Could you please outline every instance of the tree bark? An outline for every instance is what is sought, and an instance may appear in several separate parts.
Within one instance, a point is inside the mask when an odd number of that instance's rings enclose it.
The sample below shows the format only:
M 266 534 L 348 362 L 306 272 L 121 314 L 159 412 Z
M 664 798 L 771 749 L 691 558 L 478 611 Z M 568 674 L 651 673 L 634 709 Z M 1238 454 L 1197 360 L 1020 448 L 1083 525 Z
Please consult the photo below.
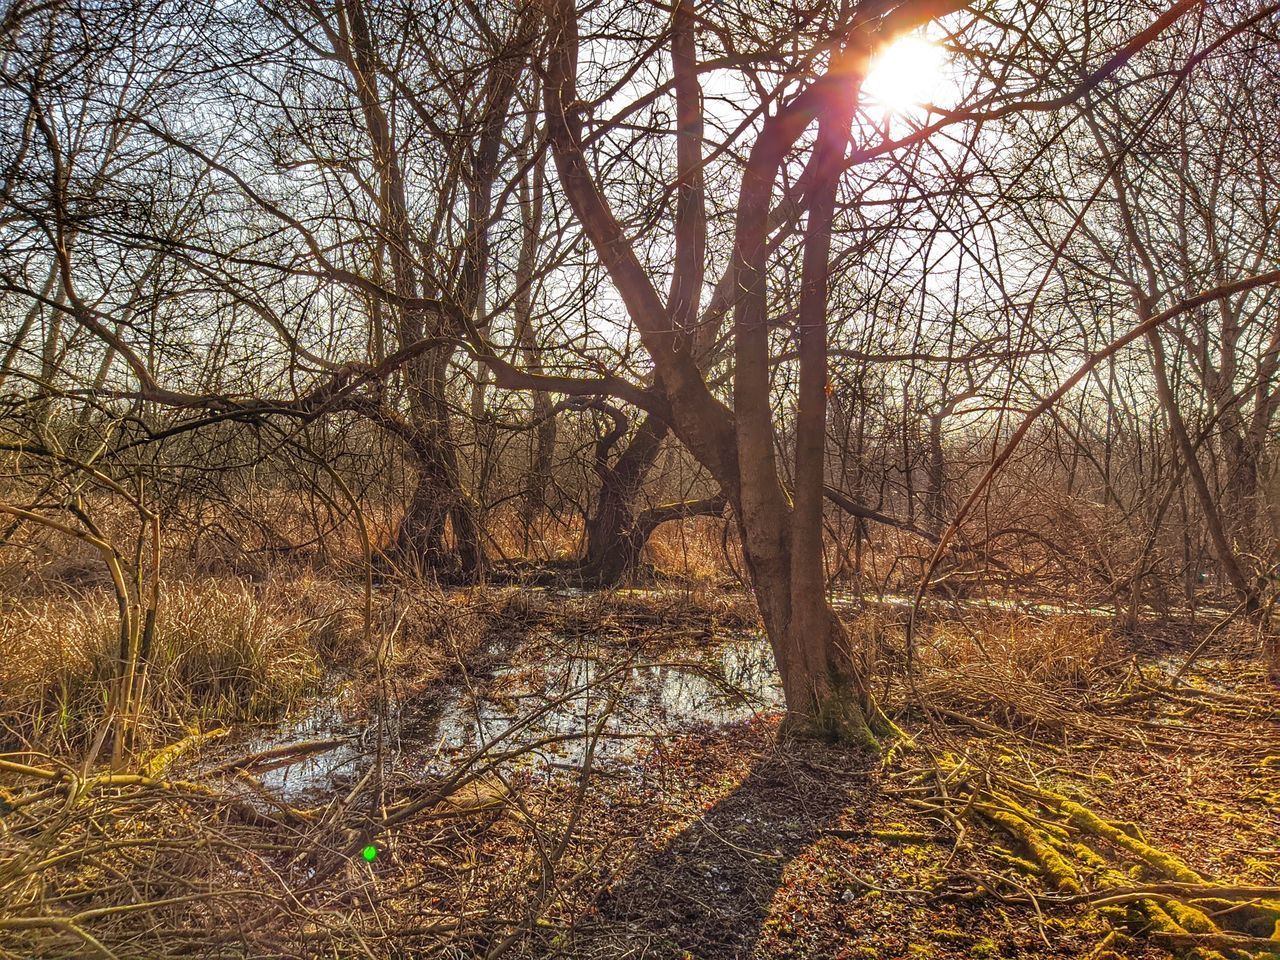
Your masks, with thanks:
M 734 507 L 750 577 L 783 682 L 790 730 L 859 741 L 871 740 L 874 707 L 845 632 L 826 603 L 822 580 L 821 512 L 825 423 L 825 356 L 826 264 L 819 264 L 829 246 L 830 216 L 820 216 L 806 241 L 806 260 L 810 257 L 805 355 L 805 466 L 798 474 L 799 525 L 781 482 L 776 459 L 770 392 L 767 259 L 769 214 L 773 192 L 784 158 L 816 117 L 827 122 L 822 163 L 813 162 L 801 179 L 812 203 L 832 201 L 841 163 L 826 163 L 842 159 L 850 132 L 847 120 L 874 48 L 903 32 L 963 5 L 949 0 L 911 2 L 855 16 L 829 70 L 765 121 L 748 157 L 738 200 L 732 270 L 734 359 L 732 412 L 710 391 L 692 344 L 694 332 L 676 316 L 683 298 L 664 303 L 596 181 L 583 150 L 576 77 L 578 46 L 574 0 L 553 0 L 544 100 L 550 142 L 562 190 L 638 331 L 669 400 L 674 433 L 715 478 Z M 698 204 L 677 204 L 685 209 L 674 225 L 677 238 L 696 216 Z M 692 14 L 690 0 L 681 0 L 676 9 Z M 792 556 L 797 533 L 801 550 Z
M 541 376 L 545 371 L 541 350 L 534 333 L 532 320 L 534 272 L 542 218 L 545 176 L 542 159 L 534 162 L 529 173 L 520 178 L 518 193 L 521 216 L 521 244 L 515 276 L 516 294 L 514 304 L 514 336 L 524 365 L 531 373 Z M 538 513 L 547 509 L 546 493 L 552 482 L 551 472 L 556 438 L 556 424 L 550 395 L 544 391 L 534 391 L 532 399 L 532 420 L 536 424 L 528 477 L 521 497 L 520 512 L 525 554 L 530 552 L 532 530 Z M 526 134 L 531 141 L 536 130 L 531 116 L 527 124 Z
M 486 110 L 467 166 L 467 231 L 458 261 L 457 280 L 450 299 L 459 306 L 459 314 L 408 307 L 420 298 L 425 281 L 412 254 L 415 239 L 409 216 L 404 175 L 393 131 L 380 91 L 380 65 L 363 0 L 340 0 L 336 29 L 322 21 L 337 54 L 351 77 L 364 121 L 377 177 L 380 237 L 388 252 L 395 291 L 403 303 L 394 313 L 396 334 L 401 350 L 427 337 L 460 335 L 480 312 L 484 267 L 488 258 L 488 231 L 492 208 L 492 190 L 514 90 L 526 56 L 523 50 L 536 14 L 531 6 L 516 28 L 511 49 L 498 51 L 485 79 L 482 101 Z M 453 564 L 465 575 L 479 575 L 485 567 L 477 505 L 462 484 L 446 393 L 447 373 L 453 350 L 443 346 L 416 358 L 406 367 L 405 386 L 409 420 L 412 427 L 411 455 L 419 475 L 395 538 L 396 554 L 431 569 Z M 453 550 L 447 548 L 446 518 L 453 530 Z M 476 391 L 476 399 L 483 404 L 483 390 Z
M 1170 429 L 1184 461 L 1203 514 L 1218 561 L 1226 577 L 1250 615 L 1255 615 L 1262 609 L 1256 590 L 1241 566 L 1225 530 L 1220 512 L 1189 436 L 1168 377 L 1163 346 L 1158 331 L 1153 330 L 1146 336 L 1152 351 L 1157 396 L 1169 422 Z M 1139 311 L 1141 319 L 1146 320 L 1151 312 L 1144 306 Z
M 669 431 L 668 425 L 653 417 L 646 417 L 639 425 L 623 453 L 611 464 L 607 462 L 607 450 L 597 461 L 597 472 L 601 485 L 594 512 L 587 523 L 585 548 L 578 571 L 584 580 L 602 585 L 617 584 L 634 570 L 650 531 L 642 532 L 636 523 L 635 504 L 645 478 L 659 455 L 662 443 Z
M 821 110 L 816 143 L 810 165 L 811 180 L 805 203 L 808 215 L 804 239 L 798 326 L 798 408 L 796 416 L 795 495 L 791 523 L 791 618 L 788 628 L 796 663 L 792 666 L 788 702 L 793 724 L 833 738 L 874 741 L 869 721 L 874 714 L 861 666 L 855 662 L 847 633 L 826 602 L 822 515 L 824 502 L 828 384 L 828 345 L 827 312 L 831 242 L 837 189 L 849 140 L 857 91 L 870 56 L 856 38 L 833 65 L 834 78 L 845 82 L 833 83 Z

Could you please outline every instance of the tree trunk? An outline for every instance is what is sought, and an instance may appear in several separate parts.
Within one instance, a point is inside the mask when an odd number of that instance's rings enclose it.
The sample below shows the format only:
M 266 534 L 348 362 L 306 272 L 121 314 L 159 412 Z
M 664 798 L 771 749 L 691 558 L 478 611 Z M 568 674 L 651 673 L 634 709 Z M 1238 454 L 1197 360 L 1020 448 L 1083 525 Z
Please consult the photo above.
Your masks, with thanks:
M 866 684 L 864 670 L 854 653 L 850 637 L 821 592 L 816 596 L 817 621 L 796 619 L 790 551 L 787 547 L 766 555 L 757 547 L 753 550 L 743 549 L 749 576 L 782 681 L 787 713 L 784 723 L 784 733 L 874 746 L 877 736 L 886 732 Z M 738 522 L 744 544 L 749 535 Z
M 557 429 L 549 395 L 543 392 L 535 392 L 533 399 L 533 417 L 538 424 L 534 431 L 534 447 L 530 459 L 530 468 L 525 487 L 521 494 L 520 517 L 524 543 L 523 547 L 526 554 L 530 552 L 532 531 L 538 514 L 550 508 L 546 494 L 552 483 L 552 469 Z
M 615 585 L 632 572 L 638 563 L 647 535 L 636 528 L 635 504 L 645 478 L 656 461 L 669 428 L 655 417 L 646 417 L 637 428 L 626 449 L 611 466 L 598 451 L 597 472 L 602 482 L 595 509 L 587 524 L 585 548 L 578 571 L 584 580 L 601 585 Z
M 548 139 L 564 195 L 638 331 L 660 381 L 675 433 L 720 485 L 734 507 L 753 586 L 783 680 L 790 729 L 853 740 L 874 739 L 868 717 L 876 715 L 848 639 L 823 597 L 821 508 L 824 468 L 821 434 L 814 444 L 812 425 L 825 434 L 825 377 L 812 358 L 825 355 L 826 263 L 831 226 L 829 213 L 813 211 L 835 193 L 850 132 L 850 118 L 873 51 L 898 35 L 961 6 L 949 1 L 905 4 L 880 17 L 872 31 L 867 17 L 850 25 L 846 47 L 833 52 L 828 71 L 766 118 L 747 159 L 737 202 L 732 264 L 733 314 L 733 411 L 711 392 L 693 345 L 695 338 L 684 313 L 690 300 L 674 293 L 665 303 L 603 192 L 585 153 L 576 79 L 579 48 L 577 9 L 573 0 L 556 0 L 546 6 L 550 23 L 544 94 Z M 798 522 L 782 486 L 775 452 L 776 436 L 772 418 L 768 280 L 769 220 L 773 191 L 784 161 L 817 115 L 820 121 L 819 139 L 826 142 L 800 176 L 811 210 L 804 251 L 807 303 L 800 313 L 807 343 L 802 345 L 803 419 L 807 422 L 805 468 L 797 470 Z M 690 118 L 700 109 L 693 35 L 696 23 L 692 0 L 681 0 L 675 5 L 672 35 L 677 117 Z M 673 232 L 681 248 L 695 236 L 702 208 L 695 178 L 680 176 L 687 202 L 680 203 Z M 695 137 L 678 137 L 679 167 L 698 154 Z M 677 271 L 699 268 L 690 249 L 679 249 L 674 263 Z M 700 285 L 680 281 L 672 289 L 693 292 Z M 798 533 L 799 549 L 793 559 L 793 541 Z
M 1218 505 L 1213 497 L 1189 436 L 1168 376 L 1163 345 L 1157 330 L 1146 335 L 1152 352 L 1157 397 L 1168 419 L 1171 432 L 1182 456 L 1200 505 L 1220 567 L 1240 599 L 1247 613 L 1252 616 L 1257 614 L 1261 608 L 1256 590 L 1240 563 L 1225 531 Z M 1150 312 L 1145 303 L 1139 311 L 1140 319 L 1146 319 Z
M 944 493 L 946 481 L 946 465 L 942 439 L 942 423 L 947 413 L 945 409 L 929 415 L 927 484 L 925 498 L 926 529 L 935 535 L 940 534 L 943 528 L 944 500 Z
M 1223 416 L 1221 430 L 1225 476 L 1222 489 L 1224 517 L 1241 542 L 1251 549 L 1257 542 L 1259 511 L 1257 501 L 1259 489 L 1259 470 L 1257 454 L 1251 443 L 1251 438 L 1234 403 Z
M 869 721 L 874 712 L 860 663 L 856 663 L 847 633 L 827 603 L 823 535 L 828 389 L 828 294 L 831 241 L 837 189 L 856 105 L 856 84 L 866 66 L 866 50 L 855 40 L 837 56 L 832 71 L 844 80 L 827 93 L 809 168 L 810 182 L 806 194 L 807 221 L 804 238 L 798 324 L 798 404 L 795 427 L 795 496 L 781 540 L 788 555 L 759 566 L 764 574 L 755 589 L 760 596 L 788 591 L 787 620 L 773 624 L 769 633 L 789 661 L 782 670 L 790 730 L 850 742 L 876 743 Z M 740 459 L 745 489 L 751 464 Z M 770 570 L 787 573 L 786 582 L 769 576 Z M 777 617 L 781 597 L 769 603 Z M 758 417 L 761 404 L 752 403 Z M 762 399 L 768 404 L 768 386 Z
M 431 271 L 421 270 L 412 253 L 419 245 L 409 212 L 404 172 L 380 82 L 381 67 L 364 0 L 340 0 L 336 32 L 325 28 L 353 81 L 375 167 L 381 243 L 385 241 L 396 296 L 400 300 L 393 315 L 399 348 L 405 349 L 428 337 L 461 334 L 464 324 L 453 312 L 417 305 L 436 283 Z M 483 571 L 484 561 L 476 504 L 463 488 L 450 422 L 450 411 L 445 389 L 452 350 L 441 349 L 419 358 L 404 368 L 410 425 L 397 424 L 397 433 L 408 440 L 420 476 L 396 537 L 396 550 L 402 557 L 436 569 L 449 559 L 445 535 L 446 517 L 452 527 L 457 567 L 470 577 Z M 453 255 L 456 280 L 444 299 L 457 303 L 460 316 L 483 322 L 484 269 L 488 261 L 492 195 L 514 90 L 528 60 L 522 51 L 539 13 L 530 5 L 515 25 L 507 55 L 494 58 L 485 76 L 480 98 L 486 112 L 477 117 L 475 142 L 465 145 L 465 176 L 467 212 L 465 241 Z M 474 399 L 483 408 L 483 386 L 476 389 Z
M 521 221 L 521 244 L 515 276 L 514 323 L 515 339 L 526 369 L 537 375 L 545 373 L 541 349 L 534 333 L 532 319 L 534 274 L 541 227 L 545 178 L 542 161 L 539 157 L 528 174 L 520 178 L 518 192 Z M 547 509 L 546 492 L 550 486 L 556 436 L 556 422 L 550 395 L 544 391 L 534 391 L 532 399 L 532 420 L 536 424 L 527 482 L 521 497 L 520 516 L 526 556 L 530 552 L 532 530 L 538 513 Z M 527 135 L 532 141 L 535 131 L 532 114 L 527 121 Z M 534 83 L 536 99 L 538 81 L 535 76 Z
M 453 572 L 469 580 L 482 573 L 485 564 L 475 503 L 462 487 L 455 448 L 446 421 L 428 429 L 412 450 L 418 475 L 408 506 L 397 528 L 394 552 L 397 559 L 411 564 L 418 570 L 448 574 Z M 452 544 L 449 543 L 448 533 L 452 533 Z

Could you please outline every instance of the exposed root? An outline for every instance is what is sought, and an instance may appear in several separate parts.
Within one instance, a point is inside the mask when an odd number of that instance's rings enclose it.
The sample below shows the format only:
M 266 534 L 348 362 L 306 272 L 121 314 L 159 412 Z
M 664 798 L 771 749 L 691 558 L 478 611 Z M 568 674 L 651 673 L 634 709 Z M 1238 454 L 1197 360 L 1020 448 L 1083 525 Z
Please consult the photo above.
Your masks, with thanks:
M 1051 790 L 996 775 L 945 756 L 932 769 L 916 772 L 916 785 L 932 781 L 936 788 L 926 802 L 955 822 L 965 817 L 981 821 L 1014 838 L 1025 857 L 1022 872 L 1036 876 L 1050 893 L 1038 902 L 1092 906 L 1129 935 L 1151 937 L 1188 960 L 1269 959 L 1280 957 L 1280 889 L 1239 887 L 1208 880 L 1177 857 L 1148 843 L 1136 826 L 1109 821 L 1084 804 Z M 1007 861 L 1017 869 L 1017 857 Z

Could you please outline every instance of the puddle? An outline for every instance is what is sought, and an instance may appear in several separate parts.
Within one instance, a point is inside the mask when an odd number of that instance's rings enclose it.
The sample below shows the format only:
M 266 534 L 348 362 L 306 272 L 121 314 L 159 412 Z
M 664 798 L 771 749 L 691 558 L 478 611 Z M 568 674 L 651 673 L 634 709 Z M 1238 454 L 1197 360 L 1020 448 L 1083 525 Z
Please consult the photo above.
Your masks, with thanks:
M 386 757 L 393 768 L 411 775 L 445 773 L 479 750 L 489 759 L 508 759 L 549 775 L 582 767 L 591 738 L 593 762 L 603 767 L 625 765 L 656 738 L 704 727 L 731 724 L 783 709 L 783 697 L 771 650 L 764 636 L 741 633 L 657 657 L 591 636 L 555 639 L 515 652 L 516 661 L 438 699 L 422 698 L 392 710 L 384 726 Z M 257 757 L 247 768 L 267 790 L 291 804 L 317 800 L 364 774 L 377 754 L 376 726 L 367 713 L 369 704 L 351 704 L 344 682 L 335 677 L 306 713 L 268 730 L 236 738 L 203 768 L 215 772 L 231 758 Z M 1103 613 L 1080 607 L 994 600 L 946 601 L 954 609 L 1015 608 L 1038 613 Z M 910 596 L 864 596 L 851 591 L 837 591 L 830 600 L 839 611 L 869 603 L 901 608 L 911 605 Z M 571 588 L 560 595 L 577 595 Z
M 361 774 L 377 753 L 376 728 L 355 704 L 350 703 L 348 682 L 340 677 L 331 677 L 323 683 L 322 692 L 303 713 L 267 729 L 236 737 L 207 766 L 207 770 L 231 772 L 242 765 L 270 793 L 288 802 L 296 802 L 331 790 L 336 785 Z M 389 740 L 399 727 L 398 714 L 389 725 Z M 241 763 L 251 757 L 252 763 Z
M 511 753 L 516 762 L 551 774 L 580 767 L 586 754 L 588 734 L 595 734 L 594 761 L 604 765 L 627 761 L 654 738 L 706 726 L 738 722 L 782 708 L 783 697 L 770 646 L 763 637 L 744 635 L 710 643 L 702 649 L 676 651 L 666 660 L 647 659 L 621 645 L 587 637 L 560 640 L 552 648 L 538 651 L 536 662 L 527 651 L 516 653 L 528 660 L 501 667 L 488 677 L 474 678 L 471 688 L 452 691 L 443 702 L 409 704 L 393 710 L 386 723 L 386 756 L 400 771 L 445 773 L 482 748 L 489 760 Z M 260 758 L 245 766 L 268 792 L 294 804 L 317 800 L 361 776 L 376 757 L 376 724 L 347 701 L 343 683 L 335 679 L 305 713 L 263 732 L 237 738 L 205 766 L 207 773 L 225 768 L 229 758 Z
M 956 611 L 1004 611 L 1039 616 L 1053 616 L 1068 615 L 1110 619 L 1115 613 L 1114 607 L 1101 607 L 1065 602 L 1051 602 L 1013 598 L 983 597 L 965 598 L 959 597 L 949 598 L 927 595 L 923 598 L 922 607 L 933 610 L 950 609 Z M 889 593 L 882 595 L 863 593 L 850 589 L 837 587 L 829 593 L 829 598 L 834 610 L 852 612 L 864 606 L 877 606 L 908 609 L 914 604 L 914 596 Z M 1156 614 L 1154 610 L 1144 607 L 1144 612 Z M 1202 614 L 1209 608 L 1201 608 Z
M 588 637 L 564 646 L 544 664 L 515 665 L 499 670 L 481 690 L 457 693 L 445 704 L 437 727 L 436 756 L 426 758 L 427 767 L 488 747 L 490 754 L 527 747 L 523 762 L 549 770 L 580 767 L 586 755 L 589 736 L 597 734 L 592 757 L 603 764 L 631 759 L 645 741 L 658 736 L 747 720 L 760 713 L 782 709 L 783 697 L 771 650 L 762 637 L 742 636 L 716 642 L 701 651 L 684 651 L 666 661 L 644 661 Z

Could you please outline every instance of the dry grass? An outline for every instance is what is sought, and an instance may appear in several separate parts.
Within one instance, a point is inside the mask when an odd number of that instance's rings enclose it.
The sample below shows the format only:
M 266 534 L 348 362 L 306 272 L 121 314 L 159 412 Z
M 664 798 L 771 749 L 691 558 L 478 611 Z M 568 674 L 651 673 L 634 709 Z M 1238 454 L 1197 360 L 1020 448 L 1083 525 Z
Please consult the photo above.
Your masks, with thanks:
M 279 576 L 260 582 L 227 577 L 163 582 L 155 639 L 146 660 L 146 694 L 139 726 L 141 746 L 170 741 L 188 728 L 276 718 L 289 712 L 332 671 L 373 683 L 379 675 L 392 684 L 397 695 L 407 696 L 444 675 L 495 632 L 522 629 L 543 614 L 541 598 L 514 591 L 467 590 L 448 593 L 433 585 L 411 581 L 374 594 L 367 624 L 363 583 L 282 570 Z M 76 754 L 100 727 L 118 660 L 118 622 L 114 598 L 103 589 L 22 599 L 0 609 L 0 634 L 5 638 L 8 655 L 0 659 L 0 740 L 56 755 Z
M 966 673 L 989 671 L 999 674 L 1001 679 L 1018 684 L 1085 690 L 1097 680 L 1099 673 L 1113 665 L 1120 654 L 1113 635 L 1096 618 L 1069 615 L 1035 618 L 1015 614 L 991 616 L 974 614 L 961 621 L 946 621 L 934 625 L 922 645 L 922 656 Z
M 1111 631 L 1095 618 L 1069 615 L 1034 618 L 1013 613 L 985 614 L 974 612 L 963 619 L 926 623 L 917 639 L 919 692 L 932 704 L 965 717 L 978 718 L 1024 735 L 1057 739 L 1070 732 L 1097 733 L 1105 726 L 1095 709 L 1124 685 L 1128 660 Z
M 534 518 L 527 531 L 516 506 L 507 506 L 491 511 L 487 517 L 487 541 L 501 557 L 509 559 L 523 559 L 536 562 L 561 561 L 572 559 L 578 555 L 583 539 L 583 521 L 578 515 L 563 519 L 544 512 Z
M 696 580 L 719 581 L 735 577 L 745 569 L 737 543 L 737 538 L 731 528 L 726 541 L 725 520 L 712 517 L 697 517 L 680 521 L 664 523 L 655 530 L 646 546 L 645 557 L 660 573 Z
M 734 532 L 730 530 L 727 557 L 724 539 L 725 521 L 719 518 L 697 517 L 663 524 L 655 530 L 645 547 L 643 557 L 660 575 L 713 582 L 736 578 L 744 568 Z M 514 507 L 492 511 L 487 519 L 488 541 L 502 558 L 535 562 L 564 562 L 579 557 L 585 537 L 582 518 L 578 516 L 562 520 L 544 512 L 535 518 L 529 528 L 527 540 L 524 525 Z
M 328 619 L 278 586 L 253 587 L 239 580 L 210 580 L 197 583 L 164 583 L 153 645 L 146 659 L 146 690 L 142 728 L 159 731 L 187 726 L 271 717 L 286 711 L 319 679 L 325 664 L 312 642 Z M 69 750 L 93 731 L 103 715 L 118 656 L 118 621 L 113 597 L 94 590 L 80 596 L 26 600 L 0 612 L 0 626 L 11 654 L 0 662 L 0 700 L 4 705 L 4 722 L 10 731 L 52 753 Z

